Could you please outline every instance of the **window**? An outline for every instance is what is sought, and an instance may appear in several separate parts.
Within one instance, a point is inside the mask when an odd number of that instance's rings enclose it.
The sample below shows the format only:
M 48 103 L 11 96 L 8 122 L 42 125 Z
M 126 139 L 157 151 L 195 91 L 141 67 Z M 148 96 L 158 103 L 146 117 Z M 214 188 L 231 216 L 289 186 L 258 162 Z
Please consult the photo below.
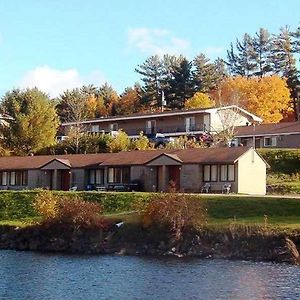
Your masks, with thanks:
M 234 165 L 221 165 L 220 168 L 220 181 L 234 181 L 235 179 L 235 170 Z
M 217 181 L 217 165 L 204 165 L 204 182 L 213 182 Z
M 273 147 L 277 146 L 277 137 L 265 137 L 264 140 L 264 147 Z
M 120 168 L 108 168 L 108 183 L 129 183 L 130 181 L 130 167 L 124 167 Z
M 28 181 L 28 172 L 26 171 L 11 171 L 10 174 L 10 185 L 14 186 L 15 185 L 21 186 L 22 185 L 27 185 Z
M 118 123 L 113 123 L 112 124 L 111 123 L 109 127 L 110 131 L 118 131 Z
M 195 130 L 195 117 L 187 117 L 185 120 L 186 130 L 187 132 Z
M 0 185 L 5 186 L 7 185 L 7 172 L 5 171 L 1 172 L 0 173 Z
M 104 169 L 94 169 L 89 171 L 89 183 L 93 185 L 96 184 L 104 184 Z
M 146 134 L 152 134 L 156 133 L 156 120 L 147 120 L 146 123 Z
M 15 179 L 16 175 L 16 172 L 10 172 L 10 185 L 15 185 L 16 183 L 16 177 Z
M 91 130 L 93 132 L 99 132 L 99 125 L 92 125 Z

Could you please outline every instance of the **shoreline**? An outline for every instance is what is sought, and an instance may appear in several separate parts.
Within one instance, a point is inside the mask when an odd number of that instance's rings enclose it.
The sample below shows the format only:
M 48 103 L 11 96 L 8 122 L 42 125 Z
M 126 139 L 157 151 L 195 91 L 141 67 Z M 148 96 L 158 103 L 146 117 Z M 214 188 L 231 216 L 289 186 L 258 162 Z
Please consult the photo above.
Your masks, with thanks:
M 238 260 L 259 261 L 296 264 L 300 263 L 299 254 L 297 248 L 300 249 L 300 232 L 288 234 L 269 230 L 265 231 L 261 228 L 248 226 L 236 228 L 205 229 L 198 231 L 192 228 L 185 232 L 180 241 L 176 240 L 166 232 L 157 228 L 145 229 L 138 225 L 124 226 L 120 229 L 113 227 L 108 230 L 90 229 L 78 229 L 62 226 L 51 228 L 46 228 L 36 225 L 21 228 L 4 225 L 0 227 L 0 249 L 13 250 L 80 254 L 92 254 L 99 255 L 112 254 L 138 256 L 175 257 L 187 257 Z

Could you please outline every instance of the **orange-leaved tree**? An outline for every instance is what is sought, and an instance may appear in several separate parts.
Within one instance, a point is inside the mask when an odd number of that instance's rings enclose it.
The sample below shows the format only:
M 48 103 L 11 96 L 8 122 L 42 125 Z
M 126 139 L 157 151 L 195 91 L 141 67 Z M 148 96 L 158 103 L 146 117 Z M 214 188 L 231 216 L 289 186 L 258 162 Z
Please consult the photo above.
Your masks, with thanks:
M 218 104 L 226 105 L 235 104 L 257 115 L 263 119 L 265 123 L 275 123 L 280 121 L 284 118 L 288 111 L 292 109 L 291 104 L 291 98 L 289 89 L 288 89 L 286 81 L 278 76 L 268 76 L 261 78 L 256 77 L 248 78 L 239 76 L 234 78 L 228 78 L 222 82 L 218 89 L 213 92 L 212 96 Z

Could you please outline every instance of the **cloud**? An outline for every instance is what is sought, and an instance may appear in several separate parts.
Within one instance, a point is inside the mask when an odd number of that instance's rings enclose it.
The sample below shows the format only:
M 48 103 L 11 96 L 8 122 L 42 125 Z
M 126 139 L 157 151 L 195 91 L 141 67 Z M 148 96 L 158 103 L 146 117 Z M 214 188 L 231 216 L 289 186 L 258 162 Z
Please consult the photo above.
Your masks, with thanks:
M 56 97 L 65 90 L 80 87 L 85 84 L 94 84 L 98 85 L 105 82 L 104 77 L 101 71 L 97 70 L 92 72 L 86 76 L 81 76 L 76 69 L 61 70 L 55 69 L 45 65 L 46 66 L 39 66 L 34 69 L 29 71 L 24 75 L 19 84 L 20 88 L 29 88 L 36 87 L 43 91 L 47 93 L 52 97 Z
M 128 30 L 128 42 L 130 47 L 138 50 L 144 53 L 153 55 L 154 54 L 162 55 L 165 54 L 181 54 L 186 53 L 189 49 L 190 45 L 188 41 L 177 37 L 173 36 L 171 32 L 165 29 L 160 29 L 138 28 L 134 28 Z

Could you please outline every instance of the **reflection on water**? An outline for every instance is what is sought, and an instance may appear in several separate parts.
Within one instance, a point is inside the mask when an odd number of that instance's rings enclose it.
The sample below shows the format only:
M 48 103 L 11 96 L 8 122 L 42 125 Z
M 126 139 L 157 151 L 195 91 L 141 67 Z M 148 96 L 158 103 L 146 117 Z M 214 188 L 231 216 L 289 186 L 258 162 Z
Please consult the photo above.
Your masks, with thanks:
M 0 299 L 87 299 L 209 299 L 300 299 L 300 268 L 294 266 L 279 264 L 219 260 L 179 259 L 112 256 L 76 256 L 40 254 L 31 252 L 2 251 L 0 253 Z

